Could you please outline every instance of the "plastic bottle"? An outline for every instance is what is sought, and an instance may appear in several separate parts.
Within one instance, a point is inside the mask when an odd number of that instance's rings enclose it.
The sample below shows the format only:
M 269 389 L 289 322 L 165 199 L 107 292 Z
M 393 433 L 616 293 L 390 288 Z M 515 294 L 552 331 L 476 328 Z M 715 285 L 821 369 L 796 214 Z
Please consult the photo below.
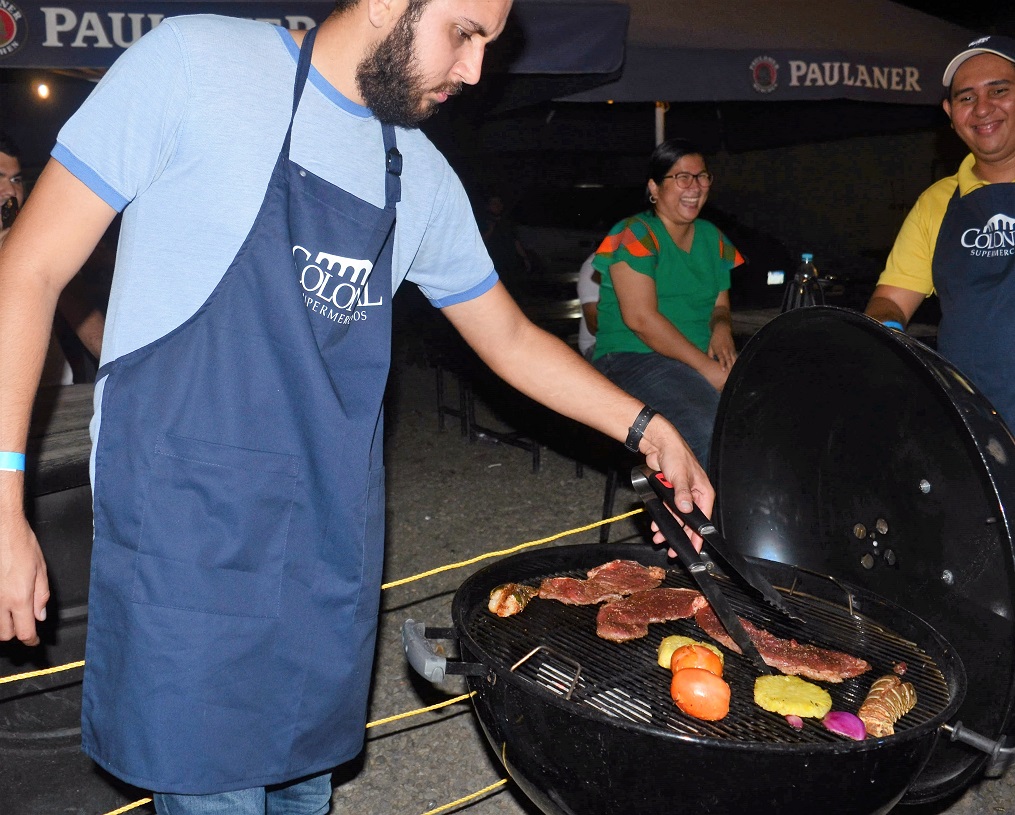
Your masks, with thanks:
M 813 262 L 813 254 L 809 253 L 802 253 L 801 258 L 801 265 L 800 265 L 797 278 L 799 282 L 805 283 L 818 277 L 818 272 Z
M 818 276 L 818 272 L 813 262 L 813 255 L 809 253 L 802 253 L 800 266 L 792 282 L 786 286 L 782 307 L 783 312 L 800 307 L 818 305 L 824 305 L 824 296 Z

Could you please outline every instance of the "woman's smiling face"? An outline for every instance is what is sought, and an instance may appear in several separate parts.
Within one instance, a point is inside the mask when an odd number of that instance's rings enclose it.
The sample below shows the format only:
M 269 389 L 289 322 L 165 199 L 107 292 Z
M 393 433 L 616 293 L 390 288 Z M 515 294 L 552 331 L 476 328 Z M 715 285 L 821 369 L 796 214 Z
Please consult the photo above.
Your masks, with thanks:
M 697 178 L 692 178 L 689 188 L 681 189 L 673 176 L 679 173 L 687 173 L 694 177 L 708 170 L 702 155 L 691 153 L 683 156 L 672 165 L 660 182 L 649 180 L 649 191 L 656 200 L 654 206 L 657 215 L 663 219 L 679 225 L 692 223 L 696 219 L 707 200 L 709 188 L 703 187 Z

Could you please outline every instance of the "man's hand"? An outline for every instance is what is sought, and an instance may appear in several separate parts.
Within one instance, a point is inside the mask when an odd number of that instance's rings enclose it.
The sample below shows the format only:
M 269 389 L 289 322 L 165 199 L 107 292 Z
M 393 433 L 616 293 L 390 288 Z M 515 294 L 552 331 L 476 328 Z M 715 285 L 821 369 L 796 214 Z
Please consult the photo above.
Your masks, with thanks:
M 672 424 L 658 414 L 652 418 L 646 429 L 642 444 L 648 466 L 663 473 L 674 488 L 674 502 L 678 509 L 689 513 L 696 505 L 707 517 L 711 517 L 715 496 L 714 488 L 691 450 Z M 703 542 L 699 536 L 688 528 L 678 517 L 678 522 L 683 526 L 695 548 L 700 551 Z M 658 544 L 666 544 L 666 540 L 653 523 L 653 541 Z M 670 548 L 669 555 L 676 558 L 676 552 Z
M 6 641 L 16 638 L 26 645 L 33 646 L 40 643 L 35 621 L 44 621 L 46 617 L 46 606 L 50 598 L 50 592 L 46 565 L 37 538 L 25 519 L 21 517 L 4 518 L 0 524 L 0 641 Z

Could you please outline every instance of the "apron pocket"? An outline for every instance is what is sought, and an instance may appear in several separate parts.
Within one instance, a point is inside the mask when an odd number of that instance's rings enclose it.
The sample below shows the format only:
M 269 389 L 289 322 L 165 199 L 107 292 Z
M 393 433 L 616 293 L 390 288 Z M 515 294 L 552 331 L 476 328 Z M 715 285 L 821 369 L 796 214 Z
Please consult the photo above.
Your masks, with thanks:
M 239 448 L 166 434 L 156 447 L 140 536 L 132 598 L 135 602 L 218 614 L 259 617 L 278 617 L 282 574 L 299 464 L 297 457 L 286 454 Z

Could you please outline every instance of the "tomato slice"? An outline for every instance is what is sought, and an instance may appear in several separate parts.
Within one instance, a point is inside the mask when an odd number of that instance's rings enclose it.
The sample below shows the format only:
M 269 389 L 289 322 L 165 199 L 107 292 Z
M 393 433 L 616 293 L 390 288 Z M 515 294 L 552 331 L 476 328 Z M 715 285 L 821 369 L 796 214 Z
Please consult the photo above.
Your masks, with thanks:
M 689 667 L 674 672 L 671 684 L 671 696 L 680 710 L 693 717 L 710 721 L 721 720 L 729 713 L 730 689 L 728 684 L 720 677 L 703 668 Z

